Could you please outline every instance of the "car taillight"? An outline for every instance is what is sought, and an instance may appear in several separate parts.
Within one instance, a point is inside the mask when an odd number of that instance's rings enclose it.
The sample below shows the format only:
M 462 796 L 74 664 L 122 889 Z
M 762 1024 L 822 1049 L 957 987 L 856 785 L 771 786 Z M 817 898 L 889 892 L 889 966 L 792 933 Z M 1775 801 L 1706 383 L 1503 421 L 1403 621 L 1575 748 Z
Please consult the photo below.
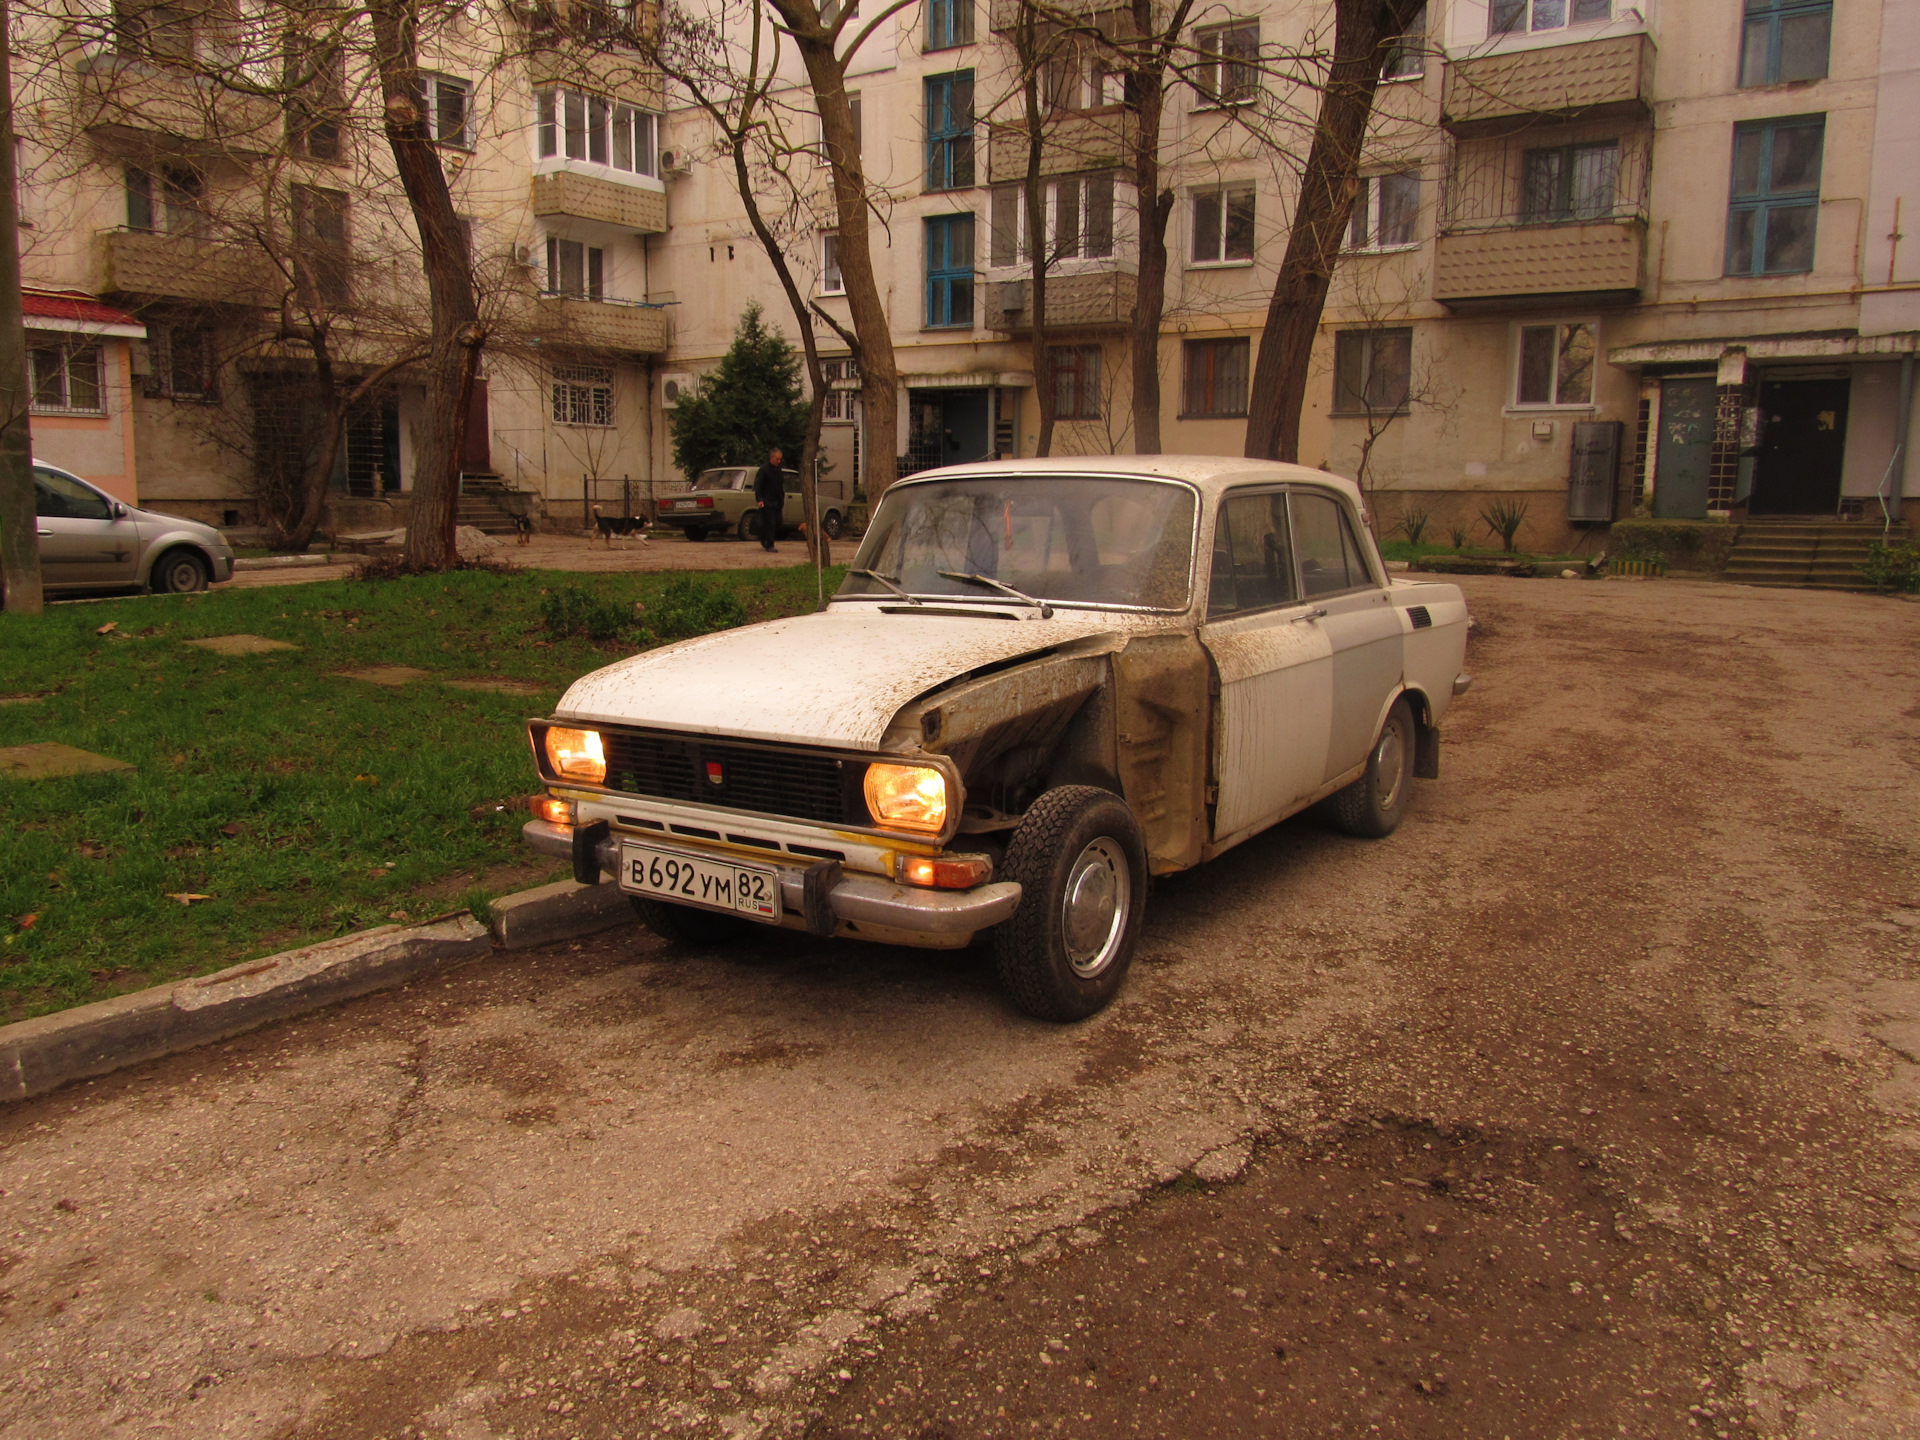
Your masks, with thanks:
M 715 501 L 710 497 L 701 496 L 703 497 L 695 497 L 694 502 L 697 508 L 706 509 L 713 509 Z

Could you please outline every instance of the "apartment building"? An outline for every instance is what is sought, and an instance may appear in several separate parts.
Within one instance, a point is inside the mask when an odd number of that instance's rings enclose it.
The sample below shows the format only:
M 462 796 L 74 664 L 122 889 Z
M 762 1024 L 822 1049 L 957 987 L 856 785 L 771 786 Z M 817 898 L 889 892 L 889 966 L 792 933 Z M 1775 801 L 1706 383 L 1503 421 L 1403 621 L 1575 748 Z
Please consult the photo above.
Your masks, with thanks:
M 126 0 L 107 8 L 16 11 L 23 266 L 33 371 L 32 422 L 37 453 L 142 504 L 227 525 L 255 525 L 324 454 L 330 404 L 345 411 L 330 476 L 331 523 L 342 530 L 404 523 L 424 387 L 417 372 L 429 316 L 415 231 L 380 125 L 380 89 L 353 37 L 326 48 L 288 18 L 312 13 L 262 5 L 201 10 Z M 422 35 L 423 106 L 460 214 L 488 339 L 462 460 L 472 490 L 519 490 L 579 506 L 585 476 L 645 478 L 653 445 L 650 369 L 668 349 L 668 311 L 649 302 L 651 246 L 666 229 L 659 77 L 618 41 L 634 11 L 536 4 L 458 10 Z

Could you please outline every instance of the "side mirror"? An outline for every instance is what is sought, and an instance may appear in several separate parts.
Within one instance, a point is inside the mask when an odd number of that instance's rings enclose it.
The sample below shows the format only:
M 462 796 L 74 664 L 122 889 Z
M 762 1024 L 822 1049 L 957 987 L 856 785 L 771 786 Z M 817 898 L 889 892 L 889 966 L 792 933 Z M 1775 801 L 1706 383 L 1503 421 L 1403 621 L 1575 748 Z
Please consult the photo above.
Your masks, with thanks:
M 113 519 L 118 520 L 126 518 L 129 513 L 128 507 L 123 502 L 113 501 L 110 504 L 111 515 Z

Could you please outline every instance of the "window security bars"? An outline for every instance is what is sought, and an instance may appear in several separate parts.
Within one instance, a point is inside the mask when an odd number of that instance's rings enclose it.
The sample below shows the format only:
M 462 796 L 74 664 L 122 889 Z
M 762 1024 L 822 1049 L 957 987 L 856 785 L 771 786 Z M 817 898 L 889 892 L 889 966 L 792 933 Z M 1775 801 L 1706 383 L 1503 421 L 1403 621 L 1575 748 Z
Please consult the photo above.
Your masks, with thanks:
M 614 371 L 611 366 L 575 365 L 554 367 L 552 374 L 552 413 L 555 423 L 578 427 L 610 427 L 615 424 Z
M 1243 337 L 1186 341 L 1183 346 L 1184 376 L 1182 418 L 1233 418 L 1246 416 L 1250 362 L 1250 340 Z

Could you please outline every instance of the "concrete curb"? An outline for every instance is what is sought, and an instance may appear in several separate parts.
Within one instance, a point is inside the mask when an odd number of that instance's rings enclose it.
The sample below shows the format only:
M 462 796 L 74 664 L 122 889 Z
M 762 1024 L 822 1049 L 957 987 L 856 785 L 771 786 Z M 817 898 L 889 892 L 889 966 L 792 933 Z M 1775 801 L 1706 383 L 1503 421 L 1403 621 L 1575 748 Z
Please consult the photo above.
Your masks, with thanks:
M 336 556 L 330 553 L 236 558 L 233 562 L 234 572 L 316 567 L 321 567 L 354 562 L 366 557 L 349 555 Z
M 635 914 L 626 896 L 611 882 L 585 886 L 571 880 L 562 880 L 492 901 L 492 931 L 496 944 L 505 949 L 521 949 L 586 935 L 634 921 Z
M 490 933 L 467 914 L 411 926 L 386 926 L 276 955 L 248 961 L 208 976 L 157 987 L 0 1028 L 0 1101 L 26 1099 L 71 1082 L 231 1036 L 264 1024 L 403 982 L 429 970 L 489 952 L 492 944 Z

